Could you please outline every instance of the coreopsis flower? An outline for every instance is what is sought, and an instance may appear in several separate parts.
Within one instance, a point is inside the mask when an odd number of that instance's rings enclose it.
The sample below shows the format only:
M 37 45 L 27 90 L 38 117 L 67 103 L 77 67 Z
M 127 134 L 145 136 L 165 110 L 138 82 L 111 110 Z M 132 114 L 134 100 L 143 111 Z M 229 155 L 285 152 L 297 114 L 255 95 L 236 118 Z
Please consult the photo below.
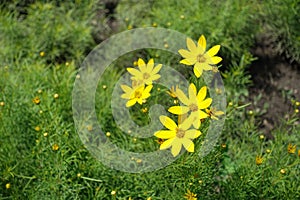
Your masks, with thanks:
M 170 90 L 166 92 L 170 95 L 168 96 L 172 96 L 170 97 L 175 98 L 177 97 L 176 90 L 178 90 L 179 86 L 178 88 L 178 85 L 174 86 L 172 86 Z
M 41 104 L 39 103 L 41 102 L 39 97 L 36 97 L 32 99 L 32 102 L 37 105 Z
M 194 129 L 188 129 L 192 126 L 192 121 L 187 119 L 182 123 L 178 125 L 171 119 L 169 117 L 165 116 L 160 116 L 160 121 L 165 127 L 169 129 L 170 130 L 162 130 L 155 132 L 155 136 L 162 139 L 166 139 L 160 146 L 160 150 L 163 150 L 171 147 L 171 152 L 174 157 L 178 155 L 179 154 L 182 147 L 182 146 L 189 152 L 194 152 L 194 143 L 191 141 L 201 135 L 201 131 Z
M 256 156 L 256 160 L 254 161 L 256 161 L 256 165 L 261 165 L 263 162 L 263 158 L 260 156 Z
M 222 115 L 225 113 L 223 111 L 219 111 L 215 108 L 212 107 L 211 109 L 207 109 L 205 110 L 207 114 L 212 118 L 210 119 L 218 120 L 218 116 Z
M 55 151 L 57 151 L 59 148 L 58 144 L 53 144 L 52 146 L 52 150 Z
M 157 74 L 160 70 L 162 66 L 162 64 L 158 64 L 158 65 L 154 67 L 154 60 L 152 59 L 149 60 L 147 64 L 140 58 L 138 60 L 138 69 L 134 68 L 127 68 L 127 70 L 132 76 L 133 74 L 132 80 L 139 81 L 147 85 L 151 85 L 153 81 L 154 81 L 160 78 L 160 76 L 161 75 Z
M 194 65 L 194 73 L 198 79 L 202 74 L 204 69 L 205 70 L 213 70 L 213 65 L 217 64 L 222 61 L 222 57 L 215 56 L 218 52 L 220 48 L 220 45 L 216 45 L 207 51 L 206 50 L 206 40 L 205 38 L 202 34 L 199 39 L 197 44 L 195 44 L 191 38 L 187 38 L 187 46 L 188 50 L 182 49 L 178 51 L 179 53 L 184 59 L 179 62 L 186 65 Z
M 134 87 L 132 87 L 132 88 L 126 85 L 121 85 L 122 90 L 125 92 L 125 93 L 121 95 L 121 98 L 128 99 L 127 104 L 126 102 L 126 107 L 130 107 L 137 103 L 142 104 L 143 104 L 148 97 L 150 97 L 150 92 L 153 86 L 151 85 L 146 86 L 142 85 Z
M 212 103 L 212 99 L 211 98 L 207 98 L 205 99 L 207 92 L 207 87 L 205 86 L 200 89 L 198 93 L 197 92 L 196 86 L 192 83 L 189 87 L 188 91 L 189 95 L 188 99 L 182 90 L 178 89 L 176 92 L 178 99 L 185 105 L 183 106 L 173 106 L 168 109 L 168 111 L 174 114 L 181 115 L 185 114 L 189 112 L 190 112 L 190 114 L 188 118 L 193 120 L 193 126 L 197 129 L 200 127 L 201 121 L 199 120 L 207 118 L 209 115 L 205 112 L 200 109 L 205 109 L 209 107 Z
M 296 152 L 296 145 L 288 144 L 288 148 L 287 149 L 288 153 L 293 154 Z
M 197 200 L 196 196 L 198 195 L 193 193 L 189 190 L 187 190 L 187 192 L 184 197 L 185 199 L 190 200 Z

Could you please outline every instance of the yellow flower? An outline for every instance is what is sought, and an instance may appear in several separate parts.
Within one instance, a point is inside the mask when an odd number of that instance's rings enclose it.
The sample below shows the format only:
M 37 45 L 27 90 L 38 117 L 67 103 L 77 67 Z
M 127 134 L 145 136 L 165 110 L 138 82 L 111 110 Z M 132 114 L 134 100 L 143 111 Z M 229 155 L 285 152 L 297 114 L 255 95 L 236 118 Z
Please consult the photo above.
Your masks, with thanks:
M 4 102 L 0 102 L 0 106 L 4 107 L 3 106 L 6 104 Z
M 184 197 L 185 199 L 190 200 L 197 200 L 196 196 L 198 195 L 193 193 L 189 190 L 187 190 L 187 192 Z
M 34 131 L 40 131 L 42 129 L 38 126 L 37 125 L 34 129 L 36 130 Z
M 195 44 L 191 38 L 187 38 L 187 46 L 188 50 L 182 49 L 178 51 L 179 53 L 184 59 L 179 62 L 186 65 L 194 65 L 194 73 L 198 79 L 202 74 L 203 70 L 213 70 L 212 65 L 218 64 L 218 63 L 222 61 L 222 57 L 215 56 L 218 52 L 220 48 L 220 45 L 216 45 L 214 46 L 206 52 L 206 41 L 205 36 L 201 35 L 198 41 L 198 45 Z
M 121 95 L 122 98 L 127 99 L 128 99 L 127 104 L 126 102 L 126 107 L 130 107 L 137 103 L 142 104 L 143 104 L 148 97 L 150 97 L 150 92 L 153 86 L 151 85 L 149 85 L 146 87 L 143 85 L 135 87 L 132 88 L 126 85 L 121 85 L 122 90 L 125 92 L 125 93 Z
M 256 165 L 261 165 L 263 162 L 263 158 L 260 156 L 256 156 Z
M 216 117 L 224 114 L 224 112 L 223 111 L 219 111 L 215 108 L 212 107 L 211 109 L 206 109 L 206 113 L 212 118 L 210 119 L 218 120 L 218 117 Z
M 112 192 L 111 190 L 111 195 L 116 195 L 116 191 L 114 189 Z
M 41 51 L 40 54 L 41 57 L 44 57 L 45 56 L 45 52 L 43 51 Z
M 285 174 L 286 172 L 286 170 L 285 169 L 281 169 L 280 172 L 281 174 Z
M 197 95 L 197 90 L 195 85 L 192 82 L 189 87 L 189 100 L 185 95 L 182 90 L 178 89 L 176 92 L 178 99 L 186 106 L 174 106 L 170 107 L 168 111 L 174 114 L 180 115 L 185 114 L 189 112 L 191 112 L 190 116 L 188 118 L 194 119 L 193 120 L 193 126 L 197 129 L 199 128 L 201 123 L 200 120 L 208 117 L 209 115 L 200 109 L 203 109 L 208 108 L 211 104 L 213 99 L 209 98 L 205 99 L 207 92 L 207 87 L 205 86 L 201 88 Z
M 156 73 L 158 73 L 162 66 L 162 64 L 158 64 L 158 65 L 154 67 L 154 60 L 152 59 L 149 60 L 147 64 L 140 58 L 138 60 L 138 66 L 139 70 L 138 70 L 134 68 L 127 68 L 127 71 L 131 74 L 133 75 L 132 80 L 140 81 L 145 84 L 147 85 L 151 85 L 153 81 L 154 81 L 160 78 L 160 75 Z
M 159 150 L 163 150 L 168 148 L 171 147 L 171 152 L 174 157 L 178 155 L 183 145 L 185 149 L 189 152 L 194 152 L 194 144 L 191 139 L 195 139 L 201 135 L 201 131 L 194 129 L 189 129 L 192 124 L 192 121 L 187 119 L 182 123 L 178 125 L 171 119 L 169 117 L 165 116 L 160 116 L 160 118 L 159 118 L 161 122 L 165 127 L 169 129 L 170 130 L 162 130 L 155 132 L 155 136 L 162 139 L 168 139 L 162 143 Z
M 53 97 L 56 99 L 60 96 L 56 93 L 56 95 L 55 93 Z
M 111 136 L 111 133 L 110 132 L 106 132 L 106 136 L 109 137 Z
M 53 152 L 54 151 L 57 151 L 59 148 L 60 147 L 56 144 L 55 143 L 52 147 Z
M 39 97 L 35 97 L 34 99 L 33 97 L 33 101 L 32 99 L 33 103 L 35 103 L 37 105 L 41 104 L 39 103 L 41 102 Z
M 288 144 L 288 149 L 287 147 L 288 153 L 293 154 L 296 152 L 296 145 Z
M 176 90 L 178 90 L 178 85 L 174 86 L 172 86 L 170 90 L 166 92 L 173 98 L 176 98 L 177 97 Z
M 10 185 L 12 184 L 8 183 L 5 185 L 6 189 L 8 189 L 12 186 Z

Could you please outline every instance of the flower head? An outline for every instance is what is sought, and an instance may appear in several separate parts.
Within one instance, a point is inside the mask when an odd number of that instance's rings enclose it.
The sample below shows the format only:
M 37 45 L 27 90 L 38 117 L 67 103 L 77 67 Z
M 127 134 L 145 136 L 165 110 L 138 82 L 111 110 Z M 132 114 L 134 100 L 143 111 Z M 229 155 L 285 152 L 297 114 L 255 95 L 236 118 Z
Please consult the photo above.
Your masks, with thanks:
M 153 86 L 152 85 L 148 85 L 146 88 L 144 85 L 137 86 L 132 88 L 126 85 L 121 85 L 122 90 L 125 92 L 125 93 L 120 96 L 123 97 L 121 98 L 128 99 L 127 104 L 126 102 L 126 107 L 130 107 L 137 103 L 142 104 L 143 104 L 148 97 L 150 97 L 150 92 Z
M 182 123 L 178 125 L 171 119 L 169 117 L 165 116 L 160 116 L 160 118 L 159 118 L 161 122 L 165 127 L 169 129 L 170 130 L 162 130 L 155 132 L 155 136 L 162 139 L 167 139 L 160 145 L 160 150 L 163 150 L 168 148 L 171 147 L 171 152 L 174 157 L 178 155 L 183 145 L 185 149 L 189 152 L 194 152 L 194 143 L 191 141 L 201 135 L 201 131 L 194 129 L 189 129 L 192 123 L 192 121 L 187 119 Z
M 54 144 L 53 146 L 52 144 L 52 149 L 53 151 L 57 151 L 59 148 L 58 144 Z
M 256 156 L 256 165 L 261 165 L 263 163 L 263 159 L 262 156 Z
M 200 89 L 198 93 L 197 92 L 196 86 L 192 83 L 189 87 L 189 98 L 186 97 L 182 90 L 178 89 L 176 92 L 178 99 L 185 105 L 183 106 L 174 106 L 170 107 L 168 111 L 174 114 L 180 115 L 185 114 L 189 112 L 191 113 L 189 117 L 187 118 L 192 118 L 193 120 L 193 126 L 198 129 L 200 126 L 200 120 L 208 117 L 209 115 L 200 109 L 205 109 L 209 107 L 212 103 L 212 99 L 211 98 L 207 98 L 205 99 L 207 92 L 207 87 L 205 86 Z
M 296 152 L 296 145 L 288 144 L 288 148 L 287 149 L 288 153 L 293 154 Z
M 178 90 L 179 86 L 178 88 L 178 85 L 174 86 L 172 86 L 170 90 L 166 92 L 173 98 L 176 98 L 177 97 L 176 90 Z
M 213 70 L 212 65 L 218 64 L 218 63 L 222 61 L 222 57 L 215 56 L 218 52 L 220 48 L 220 45 L 216 45 L 214 46 L 206 52 L 206 40 L 205 38 L 202 34 L 199 39 L 197 44 L 194 43 L 192 39 L 188 38 L 187 39 L 187 46 L 188 50 L 182 49 L 181 48 L 178 52 L 184 59 L 179 62 L 186 65 L 194 65 L 194 73 L 198 79 L 202 74 L 203 70 Z
M 34 97 L 36 98 L 32 98 L 34 99 L 32 100 L 34 104 L 39 105 L 40 103 L 41 102 L 39 97 Z
M 145 84 L 147 85 L 151 85 L 153 81 L 154 81 L 160 78 L 160 76 L 161 75 L 157 74 L 160 70 L 162 66 L 162 64 L 160 64 L 154 67 L 154 60 L 152 59 L 151 58 L 147 64 L 140 58 L 138 60 L 138 66 L 139 70 L 134 68 L 127 68 L 127 70 L 129 73 L 133 75 L 134 76 L 130 79 L 140 81 Z
M 225 113 L 223 111 L 219 111 L 215 108 L 212 107 L 211 109 L 205 109 L 206 113 L 212 118 L 210 119 L 218 120 L 218 116 L 222 115 Z
M 184 197 L 185 199 L 190 200 L 197 200 L 196 196 L 198 195 L 193 193 L 189 190 L 187 190 L 187 192 Z

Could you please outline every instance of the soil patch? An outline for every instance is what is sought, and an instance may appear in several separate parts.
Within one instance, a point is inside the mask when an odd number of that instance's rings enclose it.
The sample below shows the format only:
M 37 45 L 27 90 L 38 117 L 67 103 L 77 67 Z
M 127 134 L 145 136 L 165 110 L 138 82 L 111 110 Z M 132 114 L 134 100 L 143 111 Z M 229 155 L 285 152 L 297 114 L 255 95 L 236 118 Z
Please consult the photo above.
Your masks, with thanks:
M 253 85 L 250 89 L 250 95 L 249 97 L 253 104 L 251 109 L 262 112 L 260 127 L 262 128 L 268 138 L 273 139 L 273 137 L 270 132 L 275 126 L 279 125 L 281 121 L 286 119 L 294 113 L 294 108 L 291 102 L 291 98 L 300 101 L 300 87 L 299 89 L 300 77 L 299 64 L 292 64 L 282 57 L 277 54 L 274 49 L 270 39 L 266 36 L 260 36 L 257 40 L 257 44 L 252 53 L 259 59 L 254 61 L 250 69 L 251 77 L 252 75 Z

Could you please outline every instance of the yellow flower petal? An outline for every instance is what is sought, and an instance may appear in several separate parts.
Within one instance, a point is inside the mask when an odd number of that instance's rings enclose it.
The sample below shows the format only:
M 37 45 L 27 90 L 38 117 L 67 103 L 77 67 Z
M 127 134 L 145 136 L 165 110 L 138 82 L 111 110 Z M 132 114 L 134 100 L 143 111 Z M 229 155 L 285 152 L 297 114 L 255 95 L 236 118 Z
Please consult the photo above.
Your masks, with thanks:
M 160 70 L 162 68 L 162 64 L 158 64 L 153 70 L 151 73 L 151 75 L 157 74 Z
M 208 65 L 210 64 L 205 63 L 204 62 L 202 66 L 203 70 L 207 70 L 205 71 L 209 70 L 212 70 L 212 66 Z
M 159 138 L 163 139 L 167 139 L 172 138 L 176 136 L 176 131 L 164 130 L 160 130 L 162 131 L 157 131 L 154 135 Z
M 210 59 L 210 63 L 208 64 L 217 64 L 222 61 L 222 58 L 217 56 L 215 56 Z
M 186 138 L 182 138 L 182 143 L 185 149 L 189 152 L 194 152 L 194 143 L 190 140 Z
M 189 65 L 193 65 L 195 63 L 190 63 L 188 59 L 184 59 L 179 62 L 182 64 Z
M 199 90 L 197 97 L 198 102 L 200 102 L 204 100 L 207 94 L 207 88 L 208 87 L 204 86 Z
M 142 73 L 138 70 L 133 68 L 127 68 L 127 70 L 131 75 L 135 76 L 139 79 L 143 78 L 142 77 Z
M 188 129 L 185 133 L 185 137 L 189 139 L 194 139 L 198 137 L 202 134 L 199 130 L 193 129 L 189 130 Z
M 198 111 L 199 119 L 204 119 L 208 117 L 209 115 L 206 113 L 200 110 Z
M 142 60 L 144 59 L 139 58 L 138 61 L 138 66 L 140 67 L 146 65 L 144 61 Z
M 194 69 L 194 73 L 197 78 L 198 78 L 202 75 L 203 69 L 201 68 L 201 64 L 197 62 L 195 65 L 193 71 Z
M 198 104 L 198 108 L 200 109 L 204 109 L 210 106 L 212 102 L 212 99 L 210 98 L 208 98 Z
M 174 157 L 178 155 L 179 154 L 182 147 L 182 143 L 179 141 L 181 140 L 175 137 L 173 141 L 172 146 L 171 152 Z
M 184 49 L 181 49 L 178 51 L 181 56 L 188 59 L 192 57 L 195 57 L 195 55 L 188 51 Z
M 169 148 L 172 144 L 175 138 L 176 137 L 172 138 L 171 138 L 163 142 L 160 147 L 160 150 L 163 150 Z
M 191 97 L 196 97 L 197 93 L 197 91 L 196 87 L 192 82 L 189 86 L 189 96 L 191 100 Z
M 220 45 L 216 45 L 214 46 L 210 49 L 207 51 L 207 54 L 211 57 L 215 56 L 218 52 L 221 46 Z
M 194 119 L 190 117 L 189 117 L 185 119 L 182 123 L 178 125 L 179 128 L 183 130 L 188 130 L 191 126 L 193 122 Z
M 204 36 L 205 35 L 201 35 L 199 38 L 198 42 L 198 46 L 200 46 L 205 52 L 206 48 L 206 40 Z
M 180 115 L 187 113 L 189 111 L 189 107 L 185 106 L 173 106 L 169 108 L 168 111 L 173 114 Z
M 166 116 L 163 116 L 163 115 L 159 117 L 160 121 L 164 126 L 170 130 L 175 130 L 177 128 L 177 124 L 170 118 Z
M 187 42 L 186 40 L 187 44 L 187 48 L 188 48 L 190 52 L 196 52 L 197 50 L 197 48 L 194 42 L 191 38 L 187 38 Z
M 181 89 L 178 88 L 175 92 L 178 98 L 183 104 L 188 105 L 190 104 L 190 101 L 189 100 Z
M 136 103 L 136 99 L 132 99 L 130 100 L 126 103 L 126 107 L 130 107 L 134 105 Z

